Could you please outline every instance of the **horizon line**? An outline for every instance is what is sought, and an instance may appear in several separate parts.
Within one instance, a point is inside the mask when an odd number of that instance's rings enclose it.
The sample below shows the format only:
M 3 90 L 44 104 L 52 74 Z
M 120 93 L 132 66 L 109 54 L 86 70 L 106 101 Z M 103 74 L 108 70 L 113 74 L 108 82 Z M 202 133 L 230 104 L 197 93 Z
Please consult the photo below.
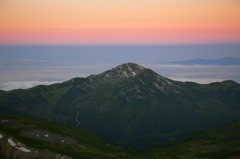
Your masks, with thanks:
M 19 44 L 15 43 L 11 44 L 1 44 L 0 42 L 0 47 L 9 46 L 200 46 L 205 45 L 203 46 L 210 45 L 240 45 L 240 42 L 218 42 L 214 43 L 158 43 L 160 44 L 156 43 L 150 44 L 146 43 L 140 44 L 141 43 L 137 44 L 133 43 L 134 44 L 129 44 L 125 43 L 121 44 L 110 44 L 112 43 L 107 44 L 103 43 L 105 44 L 53 44 L 55 43 L 49 44 L 41 44 L 43 43 L 35 44 Z

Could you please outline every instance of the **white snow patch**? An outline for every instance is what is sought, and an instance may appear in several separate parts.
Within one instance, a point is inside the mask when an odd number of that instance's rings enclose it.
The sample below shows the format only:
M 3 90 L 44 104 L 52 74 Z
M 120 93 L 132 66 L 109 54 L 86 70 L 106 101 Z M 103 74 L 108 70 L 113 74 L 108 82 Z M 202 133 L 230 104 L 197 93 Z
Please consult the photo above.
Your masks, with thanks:
M 125 71 L 123 72 L 126 77 L 128 77 L 127 73 Z
M 130 71 L 132 71 L 132 70 L 129 66 L 128 64 L 127 66 Z
M 64 159 L 62 156 L 61 159 Z
M 164 86 L 159 86 L 156 82 L 154 83 L 153 83 L 157 89 L 166 94 L 167 94 L 167 93 L 164 88 Z
M 137 74 L 134 72 L 132 72 L 133 76 L 135 76 Z
M 11 138 L 8 138 L 8 143 L 13 147 L 14 147 L 16 146 L 16 142 L 15 144 Z
M 62 140 L 61 140 L 62 143 L 66 141 Z
M 43 136 L 48 137 L 50 136 L 47 134 Z
M 7 120 L 2 120 L 3 124 L 5 122 L 10 122 Z
M 15 144 L 14 141 L 10 138 L 8 138 L 8 142 L 11 146 L 16 148 L 17 149 L 24 152 L 32 152 L 24 147 L 15 147 L 16 146 L 16 142 Z
M 165 80 L 168 84 L 172 85 L 172 83 L 170 81 L 166 80 Z
M 31 150 L 29 150 L 23 147 L 16 147 L 14 148 L 21 150 L 19 151 L 27 152 L 31 152 Z
M 0 135 L 0 139 L 4 138 L 3 137 L 1 133 Z

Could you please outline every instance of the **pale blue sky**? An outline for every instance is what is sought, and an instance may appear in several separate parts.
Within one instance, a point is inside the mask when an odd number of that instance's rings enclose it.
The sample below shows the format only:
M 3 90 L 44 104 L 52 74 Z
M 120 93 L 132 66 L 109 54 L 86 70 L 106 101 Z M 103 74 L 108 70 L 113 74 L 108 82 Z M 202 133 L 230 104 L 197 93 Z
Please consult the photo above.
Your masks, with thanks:
M 200 58 L 207 59 L 215 59 L 227 57 L 240 57 L 240 44 L 227 44 L 223 45 L 158 45 L 126 46 L 86 46 L 0 46 L 0 59 L 10 59 L 21 60 L 25 59 L 38 60 L 65 61 L 97 62 L 118 62 L 122 63 L 127 62 L 148 62 L 152 63 L 161 62 L 178 61 L 194 59 Z

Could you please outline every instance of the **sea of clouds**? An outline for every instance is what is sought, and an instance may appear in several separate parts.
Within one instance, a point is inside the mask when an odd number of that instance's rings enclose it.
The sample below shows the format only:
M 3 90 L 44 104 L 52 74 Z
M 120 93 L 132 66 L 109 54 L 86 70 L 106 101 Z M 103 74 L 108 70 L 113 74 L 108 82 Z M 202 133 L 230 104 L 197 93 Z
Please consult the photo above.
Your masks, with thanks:
M 0 60 L 0 89 L 7 91 L 15 89 L 25 89 L 33 87 L 39 85 L 48 85 L 56 83 L 60 83 L 71 79 L 77 77 L 86 77 L 92 74 L 98 74 L 123 63 L 97 63 L 69 62 L 44 61 L 24 60 Z M 190 81 L 205 84 L 213 82 L 218 82 L 226 80 L 233 80 L 240 83 L 240 66 L 228 66 L 206 65 L 187 65 L 171 64 L 141 63 L 138 64 L 151 69 L 160 75 L 174 80 L 181 81 Z

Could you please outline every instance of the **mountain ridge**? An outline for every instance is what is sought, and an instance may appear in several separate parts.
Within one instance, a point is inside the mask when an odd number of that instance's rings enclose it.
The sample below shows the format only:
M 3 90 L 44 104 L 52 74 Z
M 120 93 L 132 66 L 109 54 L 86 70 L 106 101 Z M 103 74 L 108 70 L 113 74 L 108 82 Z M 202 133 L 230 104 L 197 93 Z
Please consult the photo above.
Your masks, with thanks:
M 206 128 L 217 125 L 240 120 L 240 109 L 239 105 L 240 101 L 240 84 L 234 82 L 228 81 L 203 85 L 190 82 L 180 82 L 169 79 L 159 75 L 153 71 L 133 63 L 129 63 L 121 65 L 97 75 L 92 75 L 86 78 L 75 78 L 65 82 L 48 86 L 39 86 L 24 90 L 16 90 L 0 94 L 0 108 L 13 113 L 19 112 L 28 116 L 33 116 L 61 123 L 73 125 L 78 125 L 95 131 L 118 143 L 130 145 L 139 148 L 143 148 L 150 144 L 166 142 L 171 138 L 180 136 L 197 129 Z M 174 135 L 166 137 L 165 133 Z

